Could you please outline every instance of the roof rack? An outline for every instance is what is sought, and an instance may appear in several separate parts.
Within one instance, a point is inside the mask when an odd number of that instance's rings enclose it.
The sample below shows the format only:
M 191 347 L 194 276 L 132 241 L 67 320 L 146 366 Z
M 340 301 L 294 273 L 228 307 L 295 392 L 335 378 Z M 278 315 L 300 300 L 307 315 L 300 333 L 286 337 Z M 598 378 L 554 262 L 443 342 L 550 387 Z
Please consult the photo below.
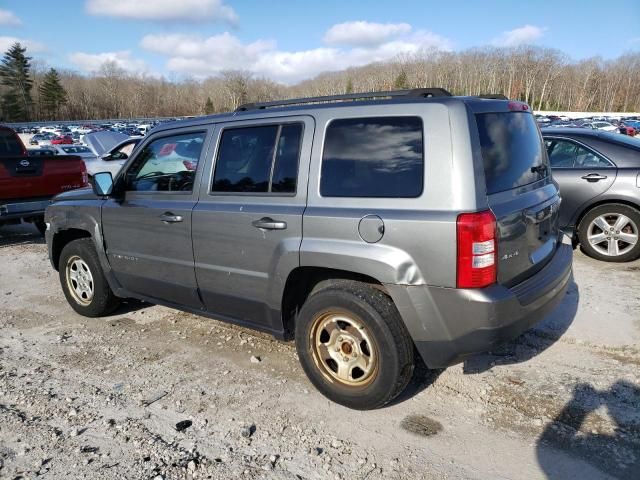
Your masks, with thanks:
M 508 97 L 503 94 L 482 94 L 478 95 L 479 98 L 488 99 L 505 100 L 509 100 Z
M 441 97 L 449 97 L 453 95 L 444 88 L 420 88 L 414 89 L 389 91 L 347 94 L 301 98 L 297 98 L 277 101 L 243 104 L 236 108 L 236 112 L 262 109 L 285 106 L 318 103 L 358 100 L 399 97 L 420 97 L 424 98 Z

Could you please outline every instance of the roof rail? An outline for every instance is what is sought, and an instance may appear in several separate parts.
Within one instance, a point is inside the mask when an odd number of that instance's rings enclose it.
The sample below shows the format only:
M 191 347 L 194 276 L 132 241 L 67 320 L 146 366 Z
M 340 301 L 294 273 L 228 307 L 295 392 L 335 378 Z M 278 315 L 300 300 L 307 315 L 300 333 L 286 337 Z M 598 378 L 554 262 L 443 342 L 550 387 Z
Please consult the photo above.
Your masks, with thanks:
M 479 98 L 488 99 L 505 100 L 509 100 L 508 97 L 503 94 L 482 94 L 478 95 Z
M 267 102 L 243 104 L 236 108 L 235 112 L 242 111 L 257 110 L 275 107 L 306 104 L 369 99 L 400 97 L 420 97 L 424 98 L 439 97 L 448 97 L 453 95 L 444 88 L 419 88 L 415 89 L 374 92 L 335 95 L 290 99 Z

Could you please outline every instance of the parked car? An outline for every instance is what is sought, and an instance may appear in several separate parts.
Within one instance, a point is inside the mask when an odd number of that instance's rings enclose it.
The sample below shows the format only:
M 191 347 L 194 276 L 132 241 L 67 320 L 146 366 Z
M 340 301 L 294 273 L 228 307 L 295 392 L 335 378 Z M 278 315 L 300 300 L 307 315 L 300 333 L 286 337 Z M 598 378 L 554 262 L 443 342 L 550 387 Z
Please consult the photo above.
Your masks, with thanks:
M 54 145 L 59 145 L 66 144 L 70 145 L 74 143 L 74 142 L 73 138 L 69 135 L 60 135 L 51 139 L 51 144 Z
M 95 174 L 92 189 L 61 194 L 47 210 L 47 242 L 53 267 L 58 270 L 63 291 L 72 308 L 84 316 L 103 316 L 114 310 L 122 297 L 135 297 L 263 330 L 282 338 L 294 337 L 302 366 L 313 384 L 327 397 L 351 408 L 368 409 L 385 405 L 404 389 L 412 375 L 415 349 L 430 368 L 444 367 L 520 334 L 547 314 L 564 297 L 571 274 L 572 247 L 563 243 L 558 224 L 559 191 L 551 176 L 540 132 L 528 105 L 514 101 L 452 96 L 442 88 L 302 99 L 242 106 L 237 112 L 164 124 L 145 136 L 114 180 L 110 173 Z
M 579 243 L 586 254 L 596 259 L 613 262 L 631 261 L 640 257 L 639 229 L 640 225 L 640 140 L 614 133 L 580 129 L 544 129 L 543 134 L 554 178 L 558 182 L 563 200 L 560 209 L 560 225 Z
M 12 129 L 0 126 L 0 225 L 20 223 L 22 221 L 33 223 L 43 235 L 46 228 L 44 221 L 44 211 L 53 196 L 62 192 L 86 186 L 88 181 L 85 165 L 78 156 L 50 156 L 44 155 L 30 156 L 19 137 Z
M 41 134 L 36 134 L 31 137 L 30 142 L 29 140 L 30 145 L 51 145 L 51 139 L 53 138 L 53 134 L 43 133 Z
M 100 172 L 111 172 L 114 177 L 129 157 L 140 140 L 140 138 L 131 138 L 125 134 L 108 131 L 102 131 L 85 135 L 83 140 L 93 153 L 93 157 L 85 160 L 90 177 Z
M 640 134 L 640 121 L 634 120 L 625 120 L 620 124 L 625 127 L 626 127 L 627 131 L 626 134 L 630 136 L 634 136 Z
M 48 148 L 46 147 L 42 147 L 40 148 L 32 149 L 28 149 L 27 152 L 28 156 L 53 156 L 59 154 L 59 152 L 53 147 Z
M 601 121 L 592 121 L 594 122 L 587 123 L 580 125 L 584 128 L 588 128 L 605 131 L 613 132 L 617 131 L 617 130 L 616 126 L 615 126 L 609 122 Z

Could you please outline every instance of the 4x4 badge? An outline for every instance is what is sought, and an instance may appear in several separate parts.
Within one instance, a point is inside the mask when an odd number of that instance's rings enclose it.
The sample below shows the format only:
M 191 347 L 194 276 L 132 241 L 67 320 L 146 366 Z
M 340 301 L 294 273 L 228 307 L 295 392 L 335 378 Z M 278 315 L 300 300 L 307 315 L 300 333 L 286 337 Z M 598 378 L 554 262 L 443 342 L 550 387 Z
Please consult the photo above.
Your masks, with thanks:
M 519 250 L 518 252 L 517 250 L 512 253 L 503 255 L 501 258 L 501 260 L 505 260 L 510 259 L 519 255 Z

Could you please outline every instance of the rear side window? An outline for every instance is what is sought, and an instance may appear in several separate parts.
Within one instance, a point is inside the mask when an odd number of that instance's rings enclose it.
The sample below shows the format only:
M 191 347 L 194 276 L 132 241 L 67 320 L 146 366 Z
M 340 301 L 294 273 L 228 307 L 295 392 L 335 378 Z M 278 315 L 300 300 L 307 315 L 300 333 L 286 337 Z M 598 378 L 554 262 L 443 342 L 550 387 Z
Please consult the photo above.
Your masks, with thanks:
M 263 193 L 281 193 L 292 194 L 296 192 L 296 184 L 303 128 L 301 123 L 273 125 L 224 129 L 222 133 L 215 170 L 212 192 Z
M 516 188 L 538 181 L 548 175 L 547 160 L 543 146 L 543 142 L 533 116 L 529 113 L 519 112 L 489 113 L 476 115 L 485 174 L 487 193 L 491 194 Z
M 332 121 L 327 128 L 321 170 L 320 193 L 325 197 L 413 198 L 422 195 L 424 174 L 423 139 L 423 131 L 422 120 L 418 117 L 374 117 L 368 118 L 340 119 Z
M 4 130 L 0 129 L 0 156 L 19 156 L 23 155 L 23 151 L 20 143 L 17 138 L 17 134 L 12 131 Z
M 582 146 L 567 140 L 548 140 L 544 142 L 547 150 L 550 163 L 553 168 L 605 168 L 612 167 L 611 163 L 606 159 Z

